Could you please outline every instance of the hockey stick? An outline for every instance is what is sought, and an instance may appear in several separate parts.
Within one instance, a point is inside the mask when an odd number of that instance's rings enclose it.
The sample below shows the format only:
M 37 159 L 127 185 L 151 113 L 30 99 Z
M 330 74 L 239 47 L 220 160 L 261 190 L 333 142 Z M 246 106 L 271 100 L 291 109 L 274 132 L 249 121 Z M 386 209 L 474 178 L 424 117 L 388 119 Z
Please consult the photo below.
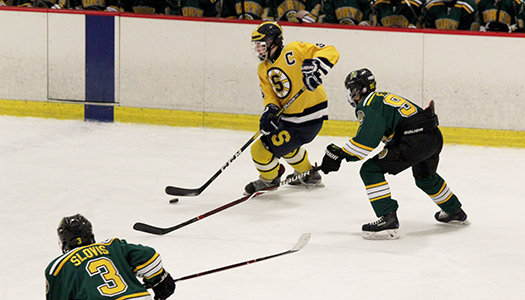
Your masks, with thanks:
M 405 0 L 405 2 L 410 9 L 414 16 L 416 20 L 416 24 L 413 24 L 417 27 L 420 28 L 421 26 L 420 21 L 420 17 L 416 14 L 414 8 L 413 10 L 411 3 L 410 5 L 410 0 Z
M 264 193 L 264 191 L 260 191 L 243 197 L 228 203 L 224 205 L 203 214 L 193 218 L 189 220 L 174 226 L 166 228 L 162 228 L 139 222 L 134 224 L 133 229 L 144 232 L 157 235 L 164 235 L 198 221 L 209 216 L 241 203 L 253 198 Z
M 133 229 L 147 233 L 158 235 L 164 235 L 171 232 L 191 224 L 212 215 L 229 208 L 244 202 L 262 194 L 268 191 L 261 191 L 250 194 L 221 206 L 210 211 L 179 224 L 171 227 L 163 228 L 139 222 L 138 222 L 133 225 Z M 302 179 L 308 175 L 312 172 L 319 170 L 319 167 L 315 167 L 310 170 L 300 174 L 295 174 L 295 175 L 280 182 L 276 187 L 288 184 L 291 182 Z
M 172 186 L 167 186 L 165 189 L 165 193 L 169 195 L 178 196 L 198 196 L 229 166 L 235 159 L 241 155 L 244 150 L 260 137 L 261 132 L 259 130 L 218 170 L 208 181 L 204 183 L 201 187 L 192 189 Z M 276 115 L 278 118 L 302 93 L 306 90 L 306 86 L 303 86 L 281 109 Z
M 301 235 L 301 236 L 295 246 L 289 250 L 275 254 L 246 261 L 214 269 L 206 271 L 185 276 L 174 280 L 175 281 L 181 281 L 190 279 L 222 271 L 242 266 L 281 256 L 289 254 L 294 253 L 300 250 L 309 242 L 312 233 L 305 233 Z

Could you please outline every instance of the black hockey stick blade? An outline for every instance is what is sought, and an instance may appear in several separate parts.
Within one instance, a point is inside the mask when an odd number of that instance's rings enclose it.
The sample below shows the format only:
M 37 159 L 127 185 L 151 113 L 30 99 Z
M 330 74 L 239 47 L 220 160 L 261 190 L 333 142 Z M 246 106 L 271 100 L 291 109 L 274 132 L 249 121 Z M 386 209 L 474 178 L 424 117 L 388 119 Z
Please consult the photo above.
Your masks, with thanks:
M 222 271 L 254 263 L 273 258 L 289 254 L 294 253 L 300 250 L 309 242 L 312 233 L 305 233 L 301 235 L 301 236 L 295 246 L 289 250 L 275 254 L 246 261 L 214 269 L 194 274 L 185 276 L 174 280 L 175 281 L 181 281 L 190 279 Z
M 205 188 L 196 188 L 194 189 L 182 188 L 171 186 L 167 186 L 165 189 L 165 193 L 169 195 L 178 196 L 197 196 L 201 194 L 204 189 Z
M 260 131 L 258 131 L 220 168 L 214 175 L 199 188 L 184 188 L 172 186 L 166 186 L 165 191 L 166 194 L 174 196 L 198 196 L 227 168 L 235 159 L 241 155 L 244 150 L 260 137 Z
M 138 222 L 133 225 L 133 229 L 147 233 L 158 235 L 164 235 L 171 232 L 196 222 L 202 219 L 229 208 L 251 199 L 266 192 L 267 191 L 261 191 L 254 193 L 240 198 L 221 206 L 189 220 L 174 226 L 165 228 L 158 227 L 143 223 Z
M 186 188 L 171 186 L 167 186 L 165 189 L 165 193 L 169 195 L 176 196 L 198 196 L 229 166 L 235 159 L 241 155 L 244 150 L 260 137 L 261 133 L 262 132 L 258 131 L 220 168 L 214 175 L 199 188 Z M 303 86 L 280 110 L 277 114 L 278 117 L 306 90 L 306 86 Z

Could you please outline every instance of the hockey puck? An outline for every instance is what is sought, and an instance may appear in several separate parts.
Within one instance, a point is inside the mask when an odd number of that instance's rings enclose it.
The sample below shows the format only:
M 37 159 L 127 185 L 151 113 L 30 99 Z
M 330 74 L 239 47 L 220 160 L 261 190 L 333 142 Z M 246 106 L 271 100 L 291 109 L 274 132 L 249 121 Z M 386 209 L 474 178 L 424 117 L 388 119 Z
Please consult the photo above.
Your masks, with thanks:
M 177 198 L 173 198 L 175 199 L 171 199 L 169 202 L 170 204 L 174 204 L 179 202 L 179 199 Z

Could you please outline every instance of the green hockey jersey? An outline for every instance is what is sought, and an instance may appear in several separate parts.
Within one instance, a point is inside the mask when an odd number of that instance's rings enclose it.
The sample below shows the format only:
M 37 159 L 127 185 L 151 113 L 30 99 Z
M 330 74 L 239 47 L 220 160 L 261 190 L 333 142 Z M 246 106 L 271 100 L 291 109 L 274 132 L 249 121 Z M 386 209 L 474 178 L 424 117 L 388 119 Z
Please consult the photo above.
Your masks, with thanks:
M 425 3 L 424 24 L 425 28 L 430 28 L 450 30 L 464 30 L 479 31 L 478 5 L 472 0 L 431 0 Z
M 164 272 L 161 257 L 153 248 L 135 244 L 129 244 L 124 240 L 115 238 L 102 242 L 76 248 L 54 259 L 45 270 L 46 286 L 46 300 L 60 300 L 81 299 L 85 300 L 112 299 L 116 300 L 149 299 L 150 295 L 146 289 L 136 277 L 142 278 L 149 283 L 158 281 Z
M 367 157 L 379 144 L 382 141 L 386 143 L 392 142 L 396 131 L 396 127 L 404 120 L 423 110 L 418 106 L 405 98 L 386 92 L 372 92 L 364 100 L 360 101 L 356 108 L 356 116 L 360 123 L 356 136 L 350 139 L 343 147 L 343 151 L 350 155 L 347 160 L 354 161 L 361 160 Z

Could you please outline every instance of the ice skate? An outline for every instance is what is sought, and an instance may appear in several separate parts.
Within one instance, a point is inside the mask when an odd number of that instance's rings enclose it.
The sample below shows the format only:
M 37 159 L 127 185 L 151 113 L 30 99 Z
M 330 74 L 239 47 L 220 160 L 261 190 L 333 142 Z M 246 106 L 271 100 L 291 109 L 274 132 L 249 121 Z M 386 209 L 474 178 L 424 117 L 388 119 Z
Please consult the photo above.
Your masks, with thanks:
M 399 222 L 397 218 L 396 212 L 394 211 L 382 216 L 377 220 L 373 222 L 362 225 L 362 236 L 364 239 L 375 240 L 398 239 L 400 236 L 398 231 L 399 227 Z
M 448 214 L 442 210 L 437 212 L 435 215 L 435 219 L 439 222 L 453 224 L 470 225 L 471 223 L 467 219 L 467 215 L 461 208 L 452 214 Z
M 289 185 L 303 185 L 307 187 L 324 187 L 324 183 L 323 185 L 322 180 L 321 174 L 317 171 L 313 172 L 303 178 L 300 178 L 294 181 L 289 182 Z M 294 170 L 294 174 L 291 174 L 286 177 L 286 179 L 291 179 L 292 177 L 301 174 Z
M 259 179 L 251 182 L 245 186 L 245 190 L 244 194 L 249 195 L 259 191 L 271 191 L 277 189 L 279 186 L 282 174 L 286 171 L 283 165 L 279 165 L 279 172 L 277 177 L 272 180 L 267 180 L 259 176 Z

